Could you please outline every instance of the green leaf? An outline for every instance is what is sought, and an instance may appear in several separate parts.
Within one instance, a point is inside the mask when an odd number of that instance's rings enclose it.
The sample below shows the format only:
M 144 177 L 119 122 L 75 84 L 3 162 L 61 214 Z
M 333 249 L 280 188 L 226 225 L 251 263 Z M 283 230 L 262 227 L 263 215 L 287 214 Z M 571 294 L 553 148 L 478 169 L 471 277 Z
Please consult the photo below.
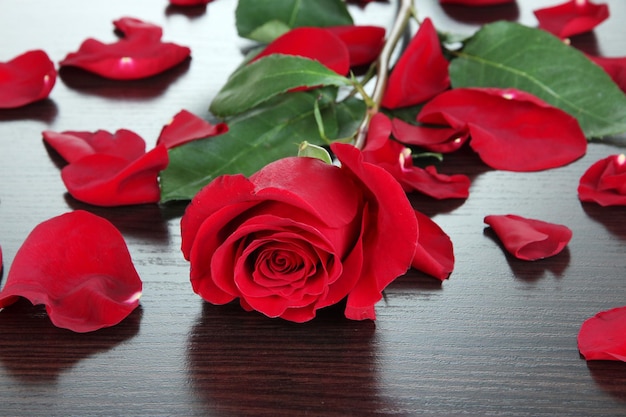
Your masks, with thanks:
M 229 120 L 229 131 L 225 134 L 189 143 L 169 150 L 169 167 L 160 174 L 161 202 L 191 199 L 201 188 L 219 175 L 240 173 L 247 176 L 257 171 L 270 162 L 284 157 L 297 155 L 299 144 L 304 141 L 319 145 L 323 144 L 314 115 L 314 105 L 316 100 L 320 100 L 319 106 L 326 134 L 334 138 L 342 130 L 337 123 L 339 119 L 347 125 L 356 127 L 364 115 L 365 107 L 363 101 L 353 98 L 339 103 L 335 102 L 336 89 L 328 88 L 314 91 L 291 93 L 279 96 L 245 113 Z M 353 115 L 353 120 L 347 115 Z
M 486 87 L 515 88 L 526 91 L 563 110 L 577 118 L 581 127 L 588 138 L 594 138 L 626 132 L 626 96 L 600 67 L 594 64 L 580 52 L 564 43 L 552 35 L 544 31 L 508 22 L 497 22 L 486 25 L 473 36 L 450 65 L 450 75 L 453 88 L 466 87 Z
M 236 25 L 239 36 L 266 43 L 270 42 L 278 36 L 292 28 L 306 26 L 316 26 L 321 27 L 353 24 L 353 20 L 349 13 L 343 0 L 239 0 L 236 10 Z
M 297 87 L 336 86 L 347 86 L 352 84 L 349 79 L 338 74 L 316 61 L 301 57 L 276 54 L 272 54 L 251 63 L 239 69 L 232 75 L 213 100 L 210 106 L 210 112 L 219 117 L 226 117 L 241 113 L 277 95 Z

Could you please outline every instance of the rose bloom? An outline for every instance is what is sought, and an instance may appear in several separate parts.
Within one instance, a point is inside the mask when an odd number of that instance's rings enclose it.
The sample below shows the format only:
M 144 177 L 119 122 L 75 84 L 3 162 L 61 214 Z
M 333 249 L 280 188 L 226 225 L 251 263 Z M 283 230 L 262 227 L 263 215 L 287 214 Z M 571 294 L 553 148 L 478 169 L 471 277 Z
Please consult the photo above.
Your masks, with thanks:
M 182 252 L 191 265 L 191 281 L 194 291 L 212 304 L 225 304 L 238 298 L 244 309 L 258 311 L 270 317 L 277 317 L 296 322 L 304 322 L 314 318 L 318 309 L 346 300 L 345 316 L 357 320 L 375 318 L 374 304 L 382 298 L 382 291 L 389 283 L 409 269 L 417 244 L 417 221 L 413 210 L 399 183 L 383 169 L 363 161 L 360 151 L 351 145 L 334 144 L 331 148 L 342 164 L 338 167 L 310 157 L 285 158 L 269 164 L 248 178 L 241 175 L 226 175 L 218 177 L 199 192 L 190 203 L 181 221 Z

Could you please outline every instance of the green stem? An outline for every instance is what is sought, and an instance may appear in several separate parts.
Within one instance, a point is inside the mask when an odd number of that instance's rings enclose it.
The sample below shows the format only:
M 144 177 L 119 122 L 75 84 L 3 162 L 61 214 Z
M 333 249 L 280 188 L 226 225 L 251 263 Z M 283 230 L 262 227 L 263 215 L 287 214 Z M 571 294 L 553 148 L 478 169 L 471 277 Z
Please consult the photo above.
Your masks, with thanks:
M 400 0 L 400 2 L 396 18 L 382 49 L 377 61 L 377 74 L 373 92 L 371 96 L 374 105 L 369 107 L 363 120 L 357 131 L 355 138 L 355 146 L 360 149 L 364 147 L 371 118 L 379 111 L 380 106 L 385 90 L 389 73 L 391 57 L 397 43 L 402 36 L 413 12 L 413 0 Z

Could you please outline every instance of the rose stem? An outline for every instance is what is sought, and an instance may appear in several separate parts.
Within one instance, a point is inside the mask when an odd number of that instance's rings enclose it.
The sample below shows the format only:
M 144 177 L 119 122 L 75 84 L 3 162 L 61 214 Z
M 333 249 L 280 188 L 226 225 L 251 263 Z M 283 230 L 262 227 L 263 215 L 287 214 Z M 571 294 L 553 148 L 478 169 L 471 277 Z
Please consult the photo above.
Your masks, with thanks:
M 376 63 L 377 69 L 376 80 L 371 98 L 373 103 L 372 107 L 369 107 L 365 117 L 358 129 L 355 138 L 355 146 L 360 149 L 364 147 L 369 124 L 371 119 L 378 111 L 382 100 L 386 85 L 389 71 L 391 56 L 397 43 L 404 33 L 410 17 L 413 12 L 413 0 L 400 0 L 398 11 L 394 22 L 389 34 L 384 44 Z

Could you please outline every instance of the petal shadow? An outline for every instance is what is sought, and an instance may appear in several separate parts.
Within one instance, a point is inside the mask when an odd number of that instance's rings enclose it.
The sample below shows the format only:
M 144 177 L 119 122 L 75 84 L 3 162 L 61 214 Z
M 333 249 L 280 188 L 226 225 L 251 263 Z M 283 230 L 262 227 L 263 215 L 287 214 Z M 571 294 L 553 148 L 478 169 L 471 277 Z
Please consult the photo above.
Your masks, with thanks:
M 21 383 L 30 384 L 48 384 L 56 381 L 61 373 L 72 368 L 78 362 L 90 356 L 107 351 L 138 334 L 142 315 L 141 306 L 136 309 L 118 325 L 89 333 L 75 333 L 68 330 L 55 327 L 48 318 L 42 306 L 32 306 L 26 299 L 21 299 L 14 304 L 0 311 L 0 362 L 10 376 Z
M 626 391 L 624 388 L 626 385 L 626 363 L 617 361 L 587 361 L 587 366 L 592 377 L 597 386 L 617 400 L 626 403 Z

